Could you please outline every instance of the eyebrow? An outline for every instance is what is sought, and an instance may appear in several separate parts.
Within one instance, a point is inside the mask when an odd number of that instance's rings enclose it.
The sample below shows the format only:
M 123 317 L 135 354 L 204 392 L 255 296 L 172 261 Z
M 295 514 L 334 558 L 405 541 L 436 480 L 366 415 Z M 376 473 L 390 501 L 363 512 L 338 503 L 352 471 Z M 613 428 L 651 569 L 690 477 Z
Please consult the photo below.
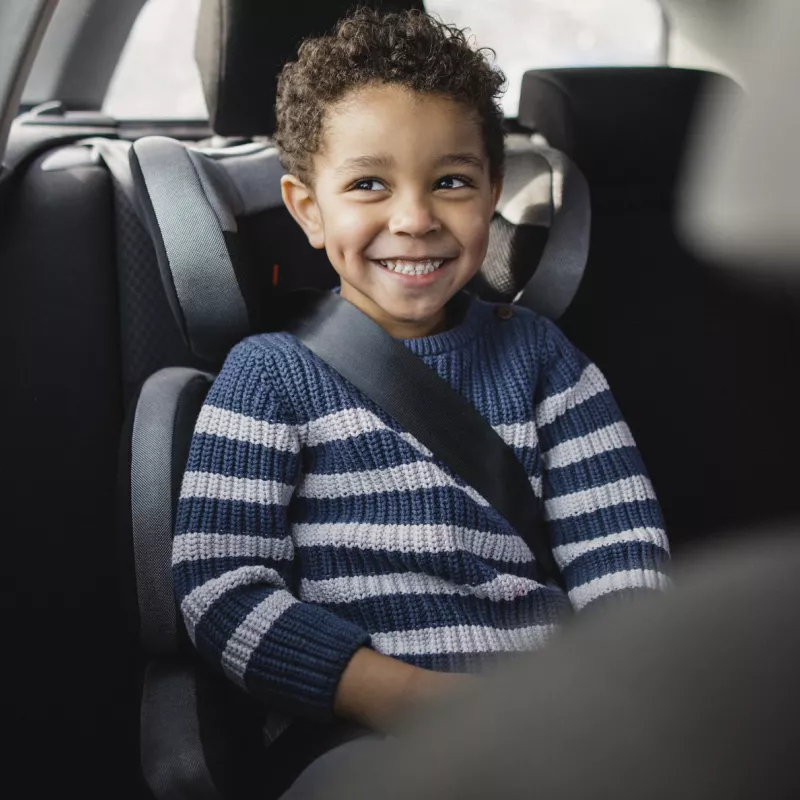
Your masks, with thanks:
M 349 173 L 355 170 L 372 169 L 388 169 L 394 164 L 394 158 L 388 154 L 378 154 L 376 155 L 366 155 L 350 158 L 343 162 L 336 170 L 339 174 Z M 473 153 L 467 152 L 445 154 L 438 160 L 436 166 L 471 166 L 479 169 L 483 169 L 483 159 Z
M 461 153 L 454 153 L 448 154 L 439 159 L 437 166 L 453 165 L 462 166 L 472 166 L 481 169 L 483 166 L 483 159 L 472 153 L 466 151 Z
M 379 154 L 381 155 L 367 155 L 350 158 L 343 162 L 337 169 L 337 173 L 348 173 L 355 170 L 368 169 L 377 169 L 388 168 L 393 164 L 394 160 L 390 155 Z

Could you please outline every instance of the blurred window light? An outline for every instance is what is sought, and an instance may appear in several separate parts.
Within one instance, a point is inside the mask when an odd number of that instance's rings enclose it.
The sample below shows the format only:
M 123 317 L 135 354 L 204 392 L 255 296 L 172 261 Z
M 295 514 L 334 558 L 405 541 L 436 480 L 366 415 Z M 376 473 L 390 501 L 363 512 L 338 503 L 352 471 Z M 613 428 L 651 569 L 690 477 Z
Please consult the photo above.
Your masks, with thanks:
M 657 0 L 426 0 L 426 9 L 447 23 L 469 28 L 479 46 L 491 47 L 497 53 L 497 64 L 507 74 L 508 86 L 503 102 L 505 116 L 516 117 L 522 74 L 529 69 L 557 67 L 615 65 L 622 66 L 664 64 L 666 31 L 661 7 Z
M 122 53 L 106 95 L 103 111 L 116 118 L 126 120 L 149 119 L 207 119 L 208 113 L 199 72 L 194 57 L 194 41 L 201 0 L 148 0 L 139 14 Z
M 491 47 L 497 52 L 497 62 L 510 79 L 503 103 L 506 116 L 516 116 L 522 73 L 531 68 L 600 65 L 645 65 L 663 63 L 665 29 L 661 7 L 657 0 L 427 0 L 426 9 L 446 22 L 469 28 L 477 45 Z M 119 119 L 164 119 L 207 118 L 207 111 L 194 54 L 194 34 L 201 0 L 148 0 L 138 17 L 120 59 L 106 97 L 103 111 Z

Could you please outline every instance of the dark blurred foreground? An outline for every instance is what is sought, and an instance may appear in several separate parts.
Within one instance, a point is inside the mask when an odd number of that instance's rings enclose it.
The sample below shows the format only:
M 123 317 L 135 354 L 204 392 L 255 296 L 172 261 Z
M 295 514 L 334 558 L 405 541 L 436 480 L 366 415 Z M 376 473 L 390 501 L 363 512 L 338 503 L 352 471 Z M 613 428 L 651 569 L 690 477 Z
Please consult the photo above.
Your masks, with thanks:
M 793 524 L 780 531 L 752 531 L 731 548 L 712 547 L 676 576 L 676 589 L 669 594 L 576 620 L 546 651 L 527 656 L 512 669 L 487 680 L 480 690 L 416 719 L 397 737 L 388 741 L 364 740 L 349 744 L 319 760 L 286 796 L 286 800 L 356 800 L 360 798 L 443 800 L 542 798 L 698 798 L 800 798 L 800 712 L 800 544 Z

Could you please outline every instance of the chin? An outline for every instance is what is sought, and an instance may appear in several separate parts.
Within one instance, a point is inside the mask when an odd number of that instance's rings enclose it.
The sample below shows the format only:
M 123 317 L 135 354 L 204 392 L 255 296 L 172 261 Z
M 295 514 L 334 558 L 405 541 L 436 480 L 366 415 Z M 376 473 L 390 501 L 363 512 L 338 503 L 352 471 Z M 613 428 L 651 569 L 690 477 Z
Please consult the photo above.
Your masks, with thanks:
M 383 309 L 399 322 L 408 323 L 424 323 L 437 317 L 440 313 L 450 298 L 442 298 L 441 302 L 405 303 L 400 303 L 388 301 Z

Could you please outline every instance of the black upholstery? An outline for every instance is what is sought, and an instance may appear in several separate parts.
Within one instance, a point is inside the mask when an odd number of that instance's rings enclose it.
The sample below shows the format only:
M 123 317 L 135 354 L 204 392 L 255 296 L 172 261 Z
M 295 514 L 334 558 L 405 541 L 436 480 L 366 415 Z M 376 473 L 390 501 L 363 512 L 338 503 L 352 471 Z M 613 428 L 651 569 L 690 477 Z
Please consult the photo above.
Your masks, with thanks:
M 566 146 L 589 181 L 592 203 L 592 231 L 589 258 L 582 286 L 560 324 L 570 338 L 603 368 L 641 449 L 666 517 L 674 551 L 699 538 L 798 511 L 786 454 L 800 442 L 788 441 L 780 406 L 788 415 L 791 401 L 789 355 L 800 343 L 800 322 L 786 299 L 733 280 L 718 266 L 701 262 L 685 248 L 677 235 L 674 214 L 682 153 L 691 139 L 693 113 L 704 93 L 736 90 L 728 80 L 689 70 L 608 68 L 545 71 L 525 74 L 520 120 Z M 566 99 L 544 113 L 542 106 L 556 89 Z
M 662 67 L 595 67 L 528 71 L 523 77 L 518 116 L 519 124 L 543 134 L 552 146 L 567 153 L 580 167 L 592 185 L 650 186 L 659 192 L 672 187 L 678 177 L 685 147 L 698 101 L 710 96 L 736 90 L 732 81 L 716 74 L 697 70 Z
M 4 787 L 22 787 L 33 796 L 48 796 L 57 787 L 73 787 L 86 797 L 112 794 L 122 797 L 136 797 L 138 710 L 133 701 L 136 689 L 135 651 L 125 626 L 119 595 L 114 532 L 117 449 L 123 413 L 111 181 L 103 166 L 84 159 L 57 160 L 49 152 L 19 167 L 6 185 L 0 217 L 0 329 L 4 346 L 0 411 L 4 422 L 0 500 L 4 510 L 0 589 L 5 652 L 2 671 L 4 725 L 11 735 L 4 753 Z
M 295 0 L 289 3 L 268 3 L 261 0 L 203 0 L 196 39 L 196 58 L 201 74 L 212 128 L 219 134 L 240 136 L 271 135 L 275 127 L 274 104 L 278 75 L 284 63 L 295 59 L 300 41 L 310 35 L 320 35 L 328 32 L 345 13 L 356 4 L 349 0 Z M 368 0 L 360 5 L 389 9 L 422 8 L 421 0 Z

